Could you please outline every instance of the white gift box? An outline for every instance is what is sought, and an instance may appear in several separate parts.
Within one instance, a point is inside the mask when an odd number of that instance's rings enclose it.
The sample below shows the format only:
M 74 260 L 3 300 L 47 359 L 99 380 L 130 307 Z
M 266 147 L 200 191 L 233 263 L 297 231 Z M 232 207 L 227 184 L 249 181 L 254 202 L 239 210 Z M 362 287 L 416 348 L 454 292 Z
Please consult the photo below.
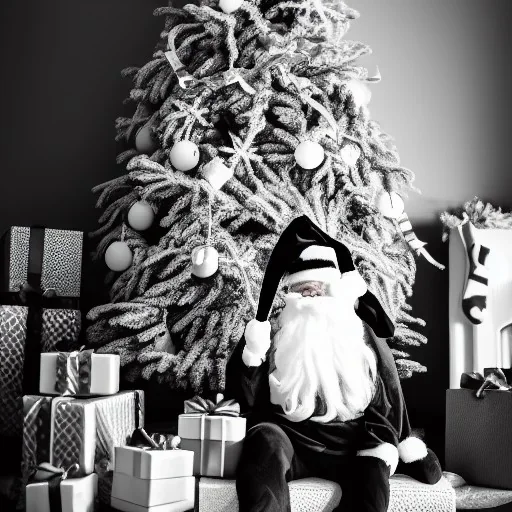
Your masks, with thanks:
M 60 484 L 60 491 L 62 512 L 93 512 L 95 504 L 95 498 L 97 494 L 97 487 L 98 479 L 96 474 L 92 474 L 82 478 L 70 478 L 63 480 Z M 50 512 L 49 491 L 48 482 L 38 482 L 27 485 L 26 490 L 26 512 Z
M 142 506 L 113 497 L 111 499 L 111 504 L 112 508 L 125 512 L 186 512 L 194 509 L 194 500 L 187 500 L 148 507 Z
M 115 448 L 115 472 L 125 474 L 141 479 L 160 479 L 193 476 L 193 464 L 194 452 L 186 450 L 149 450 L 133 447 L 126 446 Z
M 109 354 L 96 354 L 94 353 L 90 355 L 90 372 L 89 381 L 85 387 L 87 388 L 85 392 L 81 392 L 78 390 L 74 392 L 69 388 L 65 395 L 74 395 L 78 396 L 101 395 L 99 396 L 113 395 L 119 391 L 120 361 L 119 355 Z M 59 352 L 41 353 L 40 376 L 40 393 L 50 395 L 59 395 L 60 393 L 56 390 L 57 374 L 57 364 Z M 68 373 L 71 377 L 73 371 L 72 366 L 72 358 L 68 358 Z
M 167 504 L 180 501 L 194 501 L 195 479 L 193 476 L 150 480 L 146 479 L 141 479 L 121 473 L 114 472 L 111 497 L 115 498 L 145 507 L 150 507 Z

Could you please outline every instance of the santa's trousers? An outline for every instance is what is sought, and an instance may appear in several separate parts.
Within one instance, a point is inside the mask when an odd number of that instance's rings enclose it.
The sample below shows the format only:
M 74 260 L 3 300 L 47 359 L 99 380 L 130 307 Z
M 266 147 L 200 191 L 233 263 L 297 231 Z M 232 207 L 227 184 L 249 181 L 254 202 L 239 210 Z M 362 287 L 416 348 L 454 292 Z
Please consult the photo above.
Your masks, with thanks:
M 342 489 L 342 500 L 336 511 L 343 512 L 387 512 L 389 500 L 389 468 L 382 460 L 373 457 L 335 456 L 296 450 L 287 435 L 278 425 L 271 423 L 261 423 L 249 430 L 245 440 L 242 454 L 237 473 L 236 484 L 240 507 L 240 512 L 290 512 L 290 500 L 287 482 L 301 478 L 314 477 L 324 478 L 339 483 Z

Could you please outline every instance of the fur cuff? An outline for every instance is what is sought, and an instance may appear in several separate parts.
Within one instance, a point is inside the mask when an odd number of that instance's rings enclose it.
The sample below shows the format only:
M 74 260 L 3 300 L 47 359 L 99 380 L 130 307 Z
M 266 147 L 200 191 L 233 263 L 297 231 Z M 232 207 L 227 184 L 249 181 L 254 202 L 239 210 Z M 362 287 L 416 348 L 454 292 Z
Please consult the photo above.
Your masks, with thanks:
M 394 474 L 398 463 L 399 454 L 397 448 L 393 444 L 387 443 L 383 443 L 373 448 L 361 450 L 357 452 L 357 456 L 366 456 L 375 457 L 380 459 L 384 461 L 390 468 L 390 476 Z
M 246 345 L 244 348 L 242 355 L 242 360 L 246 366 L 251 367 L 260 366 L 264 360 L 271 343 L 270 335 L 271 329 L 270 321 L 261 322 L 255 319 L 251 319 L 248 323 L 245 330 L 245 339 Z
M 248 350 L 254 354 L 258 354 L 265 355 L 270 346 L 271 340 L 270 341 L 271 326 L 269 321 L 260 322 L 254 318 L 247 323 L 245 330 L 245 340 Z
M 408 437 L 399 444 L 398 450 L 400 458 L 403 462 L 408 463 L 414 462 L 424 458 L 427 456 L 427 448 L 424 442 L 420 439 L 416 437 Z
M 265 355 L 261 356 L 253 353 L 246 347 L 245 347 L 242 353 L 242 360 L 247 367 L 255 367 L 260 366 L 265 359 Z

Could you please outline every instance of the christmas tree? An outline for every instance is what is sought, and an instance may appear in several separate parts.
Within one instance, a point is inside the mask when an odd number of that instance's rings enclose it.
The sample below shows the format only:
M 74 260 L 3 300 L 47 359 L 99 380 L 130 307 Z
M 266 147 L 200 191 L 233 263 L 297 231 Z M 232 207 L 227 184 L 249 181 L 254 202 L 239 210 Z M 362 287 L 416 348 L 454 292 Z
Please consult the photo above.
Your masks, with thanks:
M 134 81 L 129 100 L 136 105 L 132 118 L 120 118 L 117 123 L 118 138 L 129 145 L 117 158 L 127 171 L 120 177 L 97 187 L 98 206 L 104 209 L 99 228 L 93 235 L 99 239 L 97 258 L 107 258 L 111 302 L 91 310 L 88 340 L 101 352 L 119 352 L 126 377 L 130 379 L 155 377 L 175 389 L 182 388 L 198 392 L 223 389 L 226 360 L 242 335 L 247 321 L 254 317 L 261 281 L 269 255 L 282 230 L 294 218 L 304 214 L 350 249 L 359 272 L 396 323 L 396 334 L 389 341 L 402 379 L 425 369 L 404 351 L 427 341 L 415 329 L 424 322 L 412 316 L 407 300 L 411 296 L 416 270 L 414 253 L 423 250 L 403 213 L 402 197 L 412 187 L 413 173 L 401 166 L 395 146 L 369 114 L 370 89 L 367 84 L 380 79 L 358 64 L 358 59 L 371 51 L 366 45 L 344 38 L 350 24 L 359 14 L 339 0 L 201 0 L 184 8 L 162 7 L 154 13 L 165 17 L 165 26 L 150 62 L 139 68 L 129 68 L 123 73 Z M 277 295 L 274 314 L 282 303 L 282 295 Z

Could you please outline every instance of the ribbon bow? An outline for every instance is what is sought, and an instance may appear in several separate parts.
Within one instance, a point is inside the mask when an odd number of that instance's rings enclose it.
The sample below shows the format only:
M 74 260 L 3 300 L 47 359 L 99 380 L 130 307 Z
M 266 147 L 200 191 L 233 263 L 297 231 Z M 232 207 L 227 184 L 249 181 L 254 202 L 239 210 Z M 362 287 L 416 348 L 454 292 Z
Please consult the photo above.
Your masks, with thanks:
M 503 371 L 498 368 L 485 368 L 484 373 L 485 377 L 478 372 L 462 373 L 460 383 L 461 388 L 476 390 L 475 396 L 478 398 L 484 398 L 486 390 L 495 390 L 512 391 L 512 386 L 507 381 L 507 379 Z
M 48 482 L 50 512 L 62 512 L 62 506 L 60 488 L 60 483 L 68 478 L 68 477 L 79 469 L 79 465 L 77 463 L 73 464 L 66 469 L 56 467 L 48 463 L 41 463 L 36 469 L 29 483 Z
M 232 399 L 225 400 L 222 394 L 217 394 L 216 403 L 210 400 L 197 396 L 190 400 L 186 400 L 184 403 L 184 412 L 189 414 L 208 415 L 216 415 L 236 417 L 240 416 L 240 405 Z
M 59 352 L 57 360 L 56 373 L 56 380 L 55 391 L 64 396 L 69 396 L 81 394 L 87 394 L 90 392 L 91 376 L 91 360 L 93 349 L 85 350 L 83 346 L 81 349 L 73 352 Z
M 154 433 L 150 435 L 146 432 L 144 428 L 137 428 L 133 433 L 130 439 L 129 446 L 135 447 L 144 450 L 173 450 L 178 449 L 181 439 L 179 436 L 170 434 L 166 435 L 162 434 Z

